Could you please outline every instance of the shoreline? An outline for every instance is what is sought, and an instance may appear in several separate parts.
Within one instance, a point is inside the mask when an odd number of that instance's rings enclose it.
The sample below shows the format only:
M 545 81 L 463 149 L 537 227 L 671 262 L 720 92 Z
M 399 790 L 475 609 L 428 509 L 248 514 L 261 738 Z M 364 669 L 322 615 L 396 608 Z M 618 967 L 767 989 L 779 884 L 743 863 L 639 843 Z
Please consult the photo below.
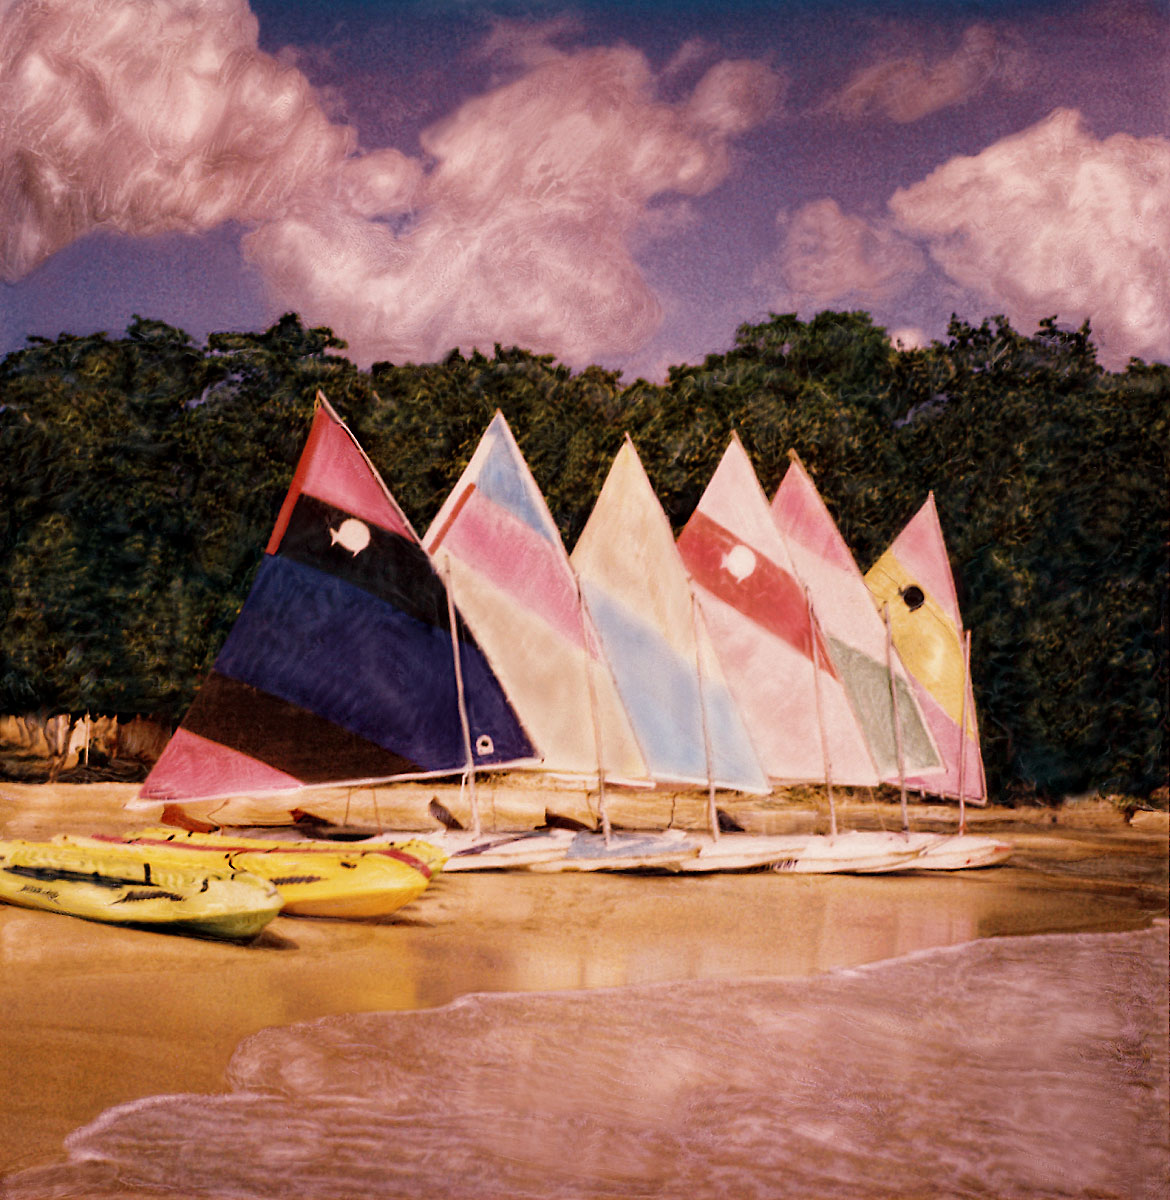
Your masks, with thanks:
M 758 872 L 712 876 L 542 875 L 525 872 L 441 875 L 420 899 L 387 920 L 349 922 L 279 916 L 252 946 L 240 946 L 120 929 L 0 904 L 0 999 L 7 1016 L 0 1034 L 0 1174 L 60 1160 L 65 1136 L 116 1104 L 164 1094 L 222 1092 L 227 1065 L 242 1039 L 263 1030 L 344 1014 L 436 1009 L 467 995 L 573 992 L 694 981 L 816 978 L 934 948 L 1033 934 L 1138 930 L 1168 915 L 1166 825 L 1140 812 L 1131 824 L 1111 804 L 1081 805 L 1057 810 L 975 809 L 968 812 L 970 830 L 1005 832 L 1018 849 L 1007 863 L 980 871 L 873 876 L 783 876 Z M 100 784 L 0 785 L 0 836 L 42 838 L 57 832 L 119 831 L 151 824 L 151 815 L 121 808 L 138 785 Z M 379 789 L 379 815 L 436 827 L 425 811 L 433 794 L 458 812 L 458 790 L 426 785 L 390 799 Z M 826 820 L 824 812 L 754 800 L 731 809 L 745 824 L 793 830 Z M 900 806 L 840 802 L 841 827 L 900 827 Z M 495 814 L 544 816 L 543 794 L 495 793 Z M 955 827 L 956 806 L 910 806 L 912 828 Z M 676 821 L 702 824 L 706 796 L 655 797 L 674 806 Z M 353 796 L 326 796 L 322 802 L 342 805 Z

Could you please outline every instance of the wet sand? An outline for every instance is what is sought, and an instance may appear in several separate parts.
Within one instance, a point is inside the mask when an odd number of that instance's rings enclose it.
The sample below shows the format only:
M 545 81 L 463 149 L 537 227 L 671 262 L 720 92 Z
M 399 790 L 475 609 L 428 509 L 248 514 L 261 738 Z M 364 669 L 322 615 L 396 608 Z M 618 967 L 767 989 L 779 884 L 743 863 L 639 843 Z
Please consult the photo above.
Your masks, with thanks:
M 993 828 L 1017 845 L 1013 860 L 989 871 L 852 878 L 757 874 L 679 877 L 611 875 L 461 874 L 440 877 L 417 903 L 385 921 L 347 922 L 278 918 L 254 944 L 245 947 L 130 931 L 0 905 L 0 1005 L 0 1174 L 61 1160 L 64 1137 L 116 1104 L 171 1093 L 222 1093 L 232 1053 L 249 1034 L 321 1017 L 434 1008 L 471 993 L 539 993 L 705 981 L 805 978 L 923 951 L 1008 935 L 1138 930 L 1167 915 L 1167 843 L 1164 820 L 1155 816 L 1129 827 L 1107 811 L 1081 819 L 999 810 L 972 815 L 976 828 Z M 0 828 L 7 837 L 132 828 L 150 819 L 120 808 L 133 789 L 112 785 L 30 787 L 0 786 Z M 842 813 L 854 824 L 891 823 L 891 811 L 875 807 Z M 761 828 L 782 818 L 765 808 L 742 814 Z

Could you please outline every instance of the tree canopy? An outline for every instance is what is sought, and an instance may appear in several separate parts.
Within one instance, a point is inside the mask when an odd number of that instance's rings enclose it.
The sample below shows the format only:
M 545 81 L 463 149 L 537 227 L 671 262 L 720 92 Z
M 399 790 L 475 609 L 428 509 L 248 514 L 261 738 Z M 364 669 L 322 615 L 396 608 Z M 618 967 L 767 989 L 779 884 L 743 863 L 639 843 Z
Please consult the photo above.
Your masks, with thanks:
M 1088 326 L 1069 332 L 1047 319 L 1028 337 L 997 316 L 975 326 L 953 319 L 945 339 L 921 349 L 900 350 L 864 312 L 822 312 L 806 322 L 785 313 L 740 328 L 730 350 L 672 370 L 662 386 L 592 367 L 577 373 L 548 357 L 506 347 L 426 364 L 354 366 L 330 329 L 308 328 L 292 313 L 263 333 L 213 333 L 204 345 L 159 321 L 136 318 L 124 334 L 33 338 L 0 366 L 0 711 L 137 712 L 175 721 L 185 710 L 243 602 L 307 433 L 318 388 L 345 417 L 416 528 L 424 529 L 456 481 L 496 409 L 504 411 L 569 547 L 581 531 L 624 434 L 629 432 L 676 530 L 688 518 L 735 430 L 770 496 L 795 449 L 806 464 L 864 571 L 933 490 L 974 648 L 973 673 L 990 783 L 996 795 L 1060 794 L 1096 789 L 1144 794 L 1166 781 L 1168 455 L 1170 451 L 1170 366 L 1134 361 L 1120 374 L 1099 367 Z

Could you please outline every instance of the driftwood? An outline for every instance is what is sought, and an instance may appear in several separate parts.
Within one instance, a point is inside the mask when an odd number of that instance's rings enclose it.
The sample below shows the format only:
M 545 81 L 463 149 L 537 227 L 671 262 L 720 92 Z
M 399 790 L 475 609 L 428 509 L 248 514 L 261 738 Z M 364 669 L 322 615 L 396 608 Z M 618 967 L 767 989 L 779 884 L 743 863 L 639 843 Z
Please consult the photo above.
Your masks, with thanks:
M 64 773 L 86 767 L 114 763 L 151 765 L 156 761 L 171 734 L 169 726 L 139 715 L 127 718 L 111 715 L 54 713 L 42 712 L 0 716 L 0 747 L 22 763 L 21 775 L 30 774 L 54 782 Z

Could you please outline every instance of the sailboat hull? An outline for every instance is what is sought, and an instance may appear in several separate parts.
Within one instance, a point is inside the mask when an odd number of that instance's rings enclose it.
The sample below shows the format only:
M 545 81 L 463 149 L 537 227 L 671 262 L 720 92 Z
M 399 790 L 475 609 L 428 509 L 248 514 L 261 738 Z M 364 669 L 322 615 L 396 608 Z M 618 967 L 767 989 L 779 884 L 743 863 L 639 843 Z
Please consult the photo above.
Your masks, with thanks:
M 857 873 L 904 869 L 916 858 L 920 848 L 917 843 L 905 845 L 897 835 L 846 832 L 835 835 L 760 835 L 723 832 L 717 841 L 702 841 L 698 858 L 682 864 L 680 870 L 689 873 L 767 868 L 780 873 L 803 874 Z
M 937 842 L 923 851 L 913 862 L 913 870 L 954 870 L 979 868 L 995 865 L 1004 861 L 1010 857 L 1014 848 L 1010 842 L 985 836 L 956 834 L 948 836 L 940 836 Z
M 556 860 L 531 866 L 530 870 L 542 872 L 643 871 L 678 872 L 684 863 L 697 859 L 700 845 L 679 831 L 649 834 L 614 833 L 607 839 L 604 834 L 585 831 L 574 834 L 564 855 Z

